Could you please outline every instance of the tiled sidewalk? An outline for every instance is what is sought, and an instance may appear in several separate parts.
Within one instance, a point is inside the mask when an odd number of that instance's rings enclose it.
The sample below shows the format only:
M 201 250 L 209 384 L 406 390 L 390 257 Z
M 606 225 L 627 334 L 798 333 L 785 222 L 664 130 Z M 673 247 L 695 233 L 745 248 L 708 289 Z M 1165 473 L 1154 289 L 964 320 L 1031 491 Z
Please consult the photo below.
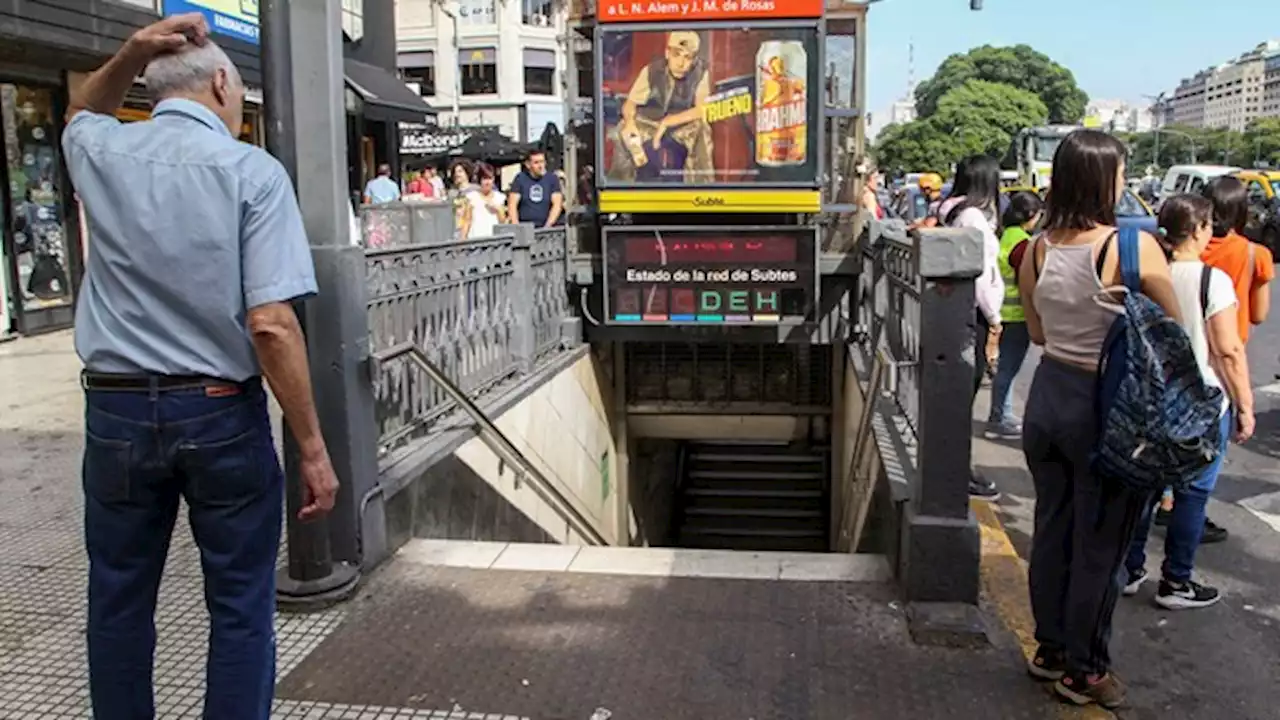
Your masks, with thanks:
M 68 332 L 0 344 L 0 484 L 0 719 L 90 718 L 84 632 L 86 565 L 81 532 L 82 510 L 79 469 L 83 440 L 80 428 L 82 402 L 77 380 L 79 367 Z M 157 616 L 156 699 L 159 719 L 198 717 L 203 697 L 208 624 L 204 603 L 198 554 L 184 516 L 179 518 L 160 594 Z M 276 615 L 278 676 L 284 677 L 344 620 L 346 606 L 312 615 Z M 301 701 L 277 701 L 278 718 L 447 718 L 454 720 L 498 717 L 447 711 L 402 710 Z

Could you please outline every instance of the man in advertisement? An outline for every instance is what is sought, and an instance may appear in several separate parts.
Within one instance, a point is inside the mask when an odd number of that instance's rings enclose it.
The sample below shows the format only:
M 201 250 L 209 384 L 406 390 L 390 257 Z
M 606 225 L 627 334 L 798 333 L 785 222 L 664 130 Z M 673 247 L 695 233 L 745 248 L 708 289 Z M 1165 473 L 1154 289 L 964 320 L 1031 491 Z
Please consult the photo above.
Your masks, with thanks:
M 704 184 L 714 181 L 712 132 L 704 110 L 711 92 L 711 81 L 706 60 L 700 55 L 701 39 L 696 32 L 678 31 L 668 34 L 664 53 L 642 68 L 635 78 L 622 106 L 622 119 L 616 130 L 614 167 L 617 179 L 624 181 L 660 181 Z

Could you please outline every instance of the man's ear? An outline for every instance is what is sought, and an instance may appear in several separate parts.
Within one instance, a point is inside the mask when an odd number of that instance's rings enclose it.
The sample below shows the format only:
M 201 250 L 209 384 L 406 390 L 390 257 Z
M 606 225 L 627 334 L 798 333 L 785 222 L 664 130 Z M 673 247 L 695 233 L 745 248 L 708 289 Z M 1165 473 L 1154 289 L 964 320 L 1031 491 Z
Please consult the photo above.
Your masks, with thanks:
M 230 102 L 230 96 L 229 79 L 228 74 L 225 68 L 221 68 L 216 71 L 212 81 L 212 87 L 213 95 L 220 105 L 227 106 Z

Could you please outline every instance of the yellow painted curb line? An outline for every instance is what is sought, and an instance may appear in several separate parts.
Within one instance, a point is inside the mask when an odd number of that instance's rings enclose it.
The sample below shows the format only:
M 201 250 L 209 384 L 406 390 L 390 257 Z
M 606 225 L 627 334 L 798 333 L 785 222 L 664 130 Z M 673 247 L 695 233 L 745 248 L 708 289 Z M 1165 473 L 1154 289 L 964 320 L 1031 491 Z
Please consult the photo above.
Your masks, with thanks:
M 981 581 L 983 593 L 1001 621 L 1015 636 L 1026 661 L 1030 662 L 1037 648 L 1034 632 L 1035 625 L 1030 606 L 1026 562 L 1019 556 L 1003 526 L 989 502 L 980 500 L 972 500 L 970 506 L 980 526 L 981 538 Z M 1058 716 L 1075 720 L 1115 720 L 1115 715 L 1101 707 L 1089 706 L 1082 708 L 1060 705 Z

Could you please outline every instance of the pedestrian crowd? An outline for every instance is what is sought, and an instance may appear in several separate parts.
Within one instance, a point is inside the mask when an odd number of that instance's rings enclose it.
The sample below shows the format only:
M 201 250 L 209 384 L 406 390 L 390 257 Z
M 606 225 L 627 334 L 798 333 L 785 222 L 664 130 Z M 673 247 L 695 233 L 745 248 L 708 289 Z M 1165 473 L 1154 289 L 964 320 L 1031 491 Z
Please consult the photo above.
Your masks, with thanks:
M 1020 442 L 1036 493 L 1029 581 L 1038 648 L 1027 669 L 1033 678 L 1053 682 L 1056 693 L 1072 703 L 1117 707 L 1124 702 L 1125 688 L 1111 667 L 1109 645 L 1113 612 L 1120 596 L 1136 596 L 1147 579 L 1146 546 L 1153 524 L 1165 526 L 1164 559 L 1153 601 L 1167 610 L 1205 608 L 1221 600 L 1221 591 L 1194 578 L 1195 554 L 1201 543 L 1225 540 L 1227 532 L 1207 518 L 1206 508 L 1232 441 L 1242 444 L 1255 432 L 1254 404 L 1245 349 L 1251 327 L 1266 322 L 1275 270 L 1270 251 L 1243 236 L 1248 216 L 1247 188 L 1236 178 L 1223 176 L 1207 184 L 1202 194 L 1170 196 L 1161 206 L 1157 235 L 1119 225 L 1114 209 L 1124 189 L 1126 147 L 1107 133 L 1082 129 L 1065 138 L 1055 156 L 1052 188 L 1044 199 L 1035 193 L 1017 192 L 1000 202 L 998 163 L 987 157 L 971 157 L 958 166 L 952 193 L 931 216 L 938 225 L 976 229 L 983 238 L 983 271 L 975 282 L 975 396 L 994 359 L 990 409 L 984 433 L 987 438 Z M 1044 348 L 1020 420 L 1014 413 L 1012 385 L 1032 344 Z M 1000 494 L 990 481 L 973 476 L 969 485 L 972 497 L 994 501 Z
M 399 201 L 410 202 L 438 200 L 452 204 L 456 239 L 492 238 L 497 225 L 508 223 L 529 223 L 539 228 L 563 224 L 565 210 L 562 173 L 548 173 L 545 152 L 536 149 L 528 153 L 506 192 L 499 189 L 499 172 L 487 162 L 459 158 L 449 163 L 447 175 L 452 185 L 447 190 L 436 168 L 429 165 L 422 170 L 407 173 L 403 189 L 393 178 L 390 164 L 379 164 L 376 176 L 368 181 L 362 196 L 364 205 L 380 205 Z

